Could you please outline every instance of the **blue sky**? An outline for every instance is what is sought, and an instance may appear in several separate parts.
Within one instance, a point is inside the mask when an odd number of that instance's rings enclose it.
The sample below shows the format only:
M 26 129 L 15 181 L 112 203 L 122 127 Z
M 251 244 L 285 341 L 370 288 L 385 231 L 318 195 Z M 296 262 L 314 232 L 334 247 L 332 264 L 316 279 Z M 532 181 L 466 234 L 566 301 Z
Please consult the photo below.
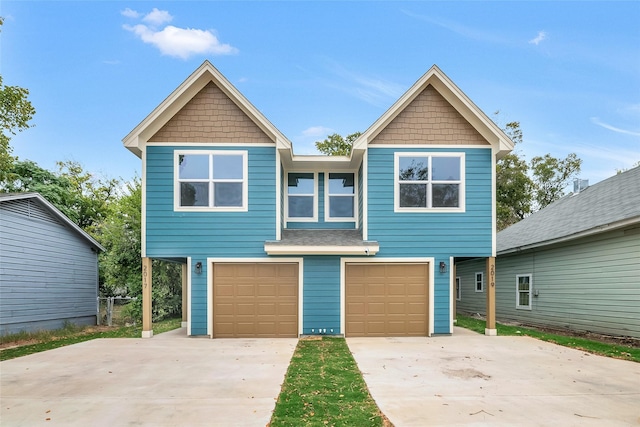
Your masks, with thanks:
M 500 122 L 520 121 L 525 140 L 518 150 L 527 158 L 548 153 L 561 158 L 574 151 L 584 162 L 581 177 L 595 183 L 640 160 L 640 2 L 550 2 L 441 2 L 293 2 L 250 2 L 10 1 L 0 2 L 0 15 L 6 19 L 0 34 L 0 70 L 5 84 L 26 87 L 37 111 L 32 128 L 11 139 L 15 154 L 53 170 L 57 160 L 77 160 L 89 171 L 109 177 L 130 178 L 140 173 L 140 160 L 122 147 L 122 139 L 207 58 L 211 61 L 265 116 L 293 142 L 295 154 L 314 154 L 314 142 L 333 132 L 344 134 L 365 130 L 434 64 L 438 65 L 487 115 L 500 110 Z

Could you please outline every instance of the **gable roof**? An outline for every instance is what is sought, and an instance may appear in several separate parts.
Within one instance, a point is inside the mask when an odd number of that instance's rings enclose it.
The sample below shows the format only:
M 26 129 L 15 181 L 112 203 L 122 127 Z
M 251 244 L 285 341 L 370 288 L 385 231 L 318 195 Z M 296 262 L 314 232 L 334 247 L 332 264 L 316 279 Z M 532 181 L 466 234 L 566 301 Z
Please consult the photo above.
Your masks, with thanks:
M 640 222 L 640 167 L 636 167 L 595 184 L 576 194 L 568 195 L 502 231 L 497 234 L 497 255 L 505 254 L 574 239 L 611 230 Z
M 33 200 L 45 209 L 65 226 L 71 229 L 87 241 L 90 245 L 99 250 L 104 252 L 106 249 L 87 233 L 71 220 L 51 203 L 38 193 L 33 192 L 29 193 L 4 193 L 0 194 L 0 203 L 18 200 Z
M 354 150 L 365 149 L 368 144 L 381 132 L 413 101 L 430 85 L 466 119 L 491 145 L 494 149 L 498 158 L 508 154 L 515 146 L 508 136 L 457 87 L 437 66 L 433 65 L 427 72 L 354 142 Z
M 194 97 L 205 87 L 212 82 L 235 104 L 267 135 L 273 140 L 278 148 L 291 150 L 291 142 L 254 106 L 206 59 L 198 68 L 138 125 L 123 139 L 125 147 L 141 158 L 142 146 L 188 103 Z

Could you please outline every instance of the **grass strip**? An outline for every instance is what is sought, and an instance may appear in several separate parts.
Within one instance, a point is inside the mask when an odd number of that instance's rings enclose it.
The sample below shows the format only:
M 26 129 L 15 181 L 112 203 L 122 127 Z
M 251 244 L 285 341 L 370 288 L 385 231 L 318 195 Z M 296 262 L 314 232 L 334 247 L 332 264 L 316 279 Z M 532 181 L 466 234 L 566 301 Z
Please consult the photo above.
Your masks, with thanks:
M 292 426 L 390 426 L 371 397 L 360 372 L 344 338 L 330 337 L 323 337 L 319 339 L 300 339 L 291 361 L 270 423 L 270 427 Z
M 2 343 L 8 343 L 12 341 L 24 340 L 39 341 L 34 343 L 30 344 L 7 348 L 0 350 L 0 361 L 7 360 L 86 341 L 99 338 L 141 338 L 142 326 L 134 326 L 114 328 L 109 330 L 95 331 L 91 331 L 91 327 L 83 328 L 72 326 L 68 326 L 62 329 L 54 331 L 44 331 L 31 334 L 25 333 L 2 337 Z M 167 319 L 153 324 L 154 335 L 181 327 L 181 318 L 176 319 Z
M 527 336 L 545 341 L 599 355 L 631 361 L 640 362 L 640 348 L 631 346 L 607 343 L 569 335 L 556 334 L 531 328 L 496 323 L 496 327 L 498 335 L 509 336 Z M 486 322 L 487 321 L 457 314 L 457 326 L 465 328 L 483 334 L 484 334 Z

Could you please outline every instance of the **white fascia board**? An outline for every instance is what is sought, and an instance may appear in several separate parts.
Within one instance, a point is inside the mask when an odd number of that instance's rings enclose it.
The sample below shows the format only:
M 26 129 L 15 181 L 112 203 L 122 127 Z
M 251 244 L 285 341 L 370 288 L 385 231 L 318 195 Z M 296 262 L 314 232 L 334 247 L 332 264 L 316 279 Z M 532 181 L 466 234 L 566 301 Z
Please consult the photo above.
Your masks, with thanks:
M 372 140 L 429 85 L 433 86 L 485 139 L 498 149 L 497 153 L 500 158 L 513 149 L 514 145 L 510 139 L 483 111 L 479 109 L 451 79 L 434 64 L 410 89 L 406 92 L 371 126 L 354 142 L 354 149 L 363 149 Z
M 210 82 L 214 82 L 224 93 L 268 135 L 269 135 L 279 148 L 291 148 L 291 143 L 262 113 L 209 62 L 205 60 L 201 66 L 197 69 L 157 107 L 123 139 L 124 146 L 139 156 L 140 145 L 143 145 L 202 89 Z
M 308 246 L 286 245 L 264 243 L 264 251 L 269 255 L 370 255 L 368 256 L 376 255 L 379 251 L 379 244 L 373 244 L 366 246 Z

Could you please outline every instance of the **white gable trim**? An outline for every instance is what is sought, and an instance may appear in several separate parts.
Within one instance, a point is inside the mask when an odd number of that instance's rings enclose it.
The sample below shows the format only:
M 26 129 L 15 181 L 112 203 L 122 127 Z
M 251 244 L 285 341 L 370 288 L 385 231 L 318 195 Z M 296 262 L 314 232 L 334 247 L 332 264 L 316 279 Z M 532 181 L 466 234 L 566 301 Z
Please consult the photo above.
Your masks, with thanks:
M 206 59 L 201 66 L 197 69 L 157 107 L 123 139 L 124 146 L 139 157 L 142 155 L 141 147 L 174 116 L 201 90 L 210 82 L 214 82 L 253 122 L 275 142 L 278 148 L 291 149 L 291 142 L 254 106 Z
M 500 157 L 506 154 L 514 148 L 513 143 L 505 133 L 456 86 L 435 64 L 371 126 L 354 142 L 354 148 L 363 149 L 422 92 L 428 85 L 432 85 L 496 150 L 496 154 Z

